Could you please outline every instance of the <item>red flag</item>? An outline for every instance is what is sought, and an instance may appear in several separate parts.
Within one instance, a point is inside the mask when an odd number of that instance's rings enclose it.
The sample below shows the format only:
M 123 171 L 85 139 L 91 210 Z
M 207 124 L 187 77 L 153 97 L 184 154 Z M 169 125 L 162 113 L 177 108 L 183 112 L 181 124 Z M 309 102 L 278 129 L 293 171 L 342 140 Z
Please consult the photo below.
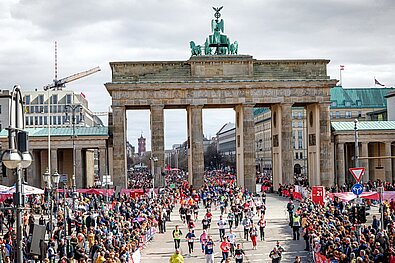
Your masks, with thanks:
M 375 80 L 375 85 L 384 86 L 386 85 L 381 84 L 377 79 L 373 79 Z
M 81 92 L 80 94 L 83 98 L 87 99 L 86 98 L 85 94 Z
M 340 65 L 340 70 L 344 70 L 344 65 Z

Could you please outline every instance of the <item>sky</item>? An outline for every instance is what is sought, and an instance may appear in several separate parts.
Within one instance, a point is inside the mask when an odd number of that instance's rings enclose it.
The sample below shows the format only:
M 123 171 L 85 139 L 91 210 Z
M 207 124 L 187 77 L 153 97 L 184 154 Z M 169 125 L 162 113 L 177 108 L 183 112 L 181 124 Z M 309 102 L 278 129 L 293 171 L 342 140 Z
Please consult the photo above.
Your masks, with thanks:
M 344 65 L 346 69 L 342 73 L 343 87 L 374 87 L 374 78 L 388 87 L 395 86 L 395 29 L 393 21 L 395 14 L 395 1 L 391 0 L 244 0 L 199 0 L 99 0 L 0 0 L 0 89 L 10 89 L 16 84 L 20 84 L 23 90 L 40 89 L 54 80 L 54 41 L 58 42 L 58 79 L 98 66 L 103 70 L 93 75 L 70 83 L 65 88 L 86 94 L 91 110 L 95 112 L 110 111 L 111 99 L 103 84 L 111 81 L 109 62 L 117 61 L 168 60 L 188 60 L 190 56 L 189 41 L 193 40 L 198 44 L 203 44 L 205 39 L 210 33 L 210 25 L 214 12 L 212 7 L 224 6 L 221 13 L 225 23 L 225 32 L 231 40 L 239 42 L 239 54 L 250 54 L 256 59 L 331 59 L 327 73 L 333 78 L 339 79 L 339 65 Z M 183 142 L 186 138 L 186 110 L 165 110 L 165 146 L 167 150 L 174 144 Z M 128 139 L 134 146 L 142 133 L 147 139 L 147 148 L 150 148 L 149 111 L 128 111 Z M 234 121 L 234 113 L 232 109 L 222 110 L 203 110 L 203 129 L 206 137 L 214 136 L 225 123 Z

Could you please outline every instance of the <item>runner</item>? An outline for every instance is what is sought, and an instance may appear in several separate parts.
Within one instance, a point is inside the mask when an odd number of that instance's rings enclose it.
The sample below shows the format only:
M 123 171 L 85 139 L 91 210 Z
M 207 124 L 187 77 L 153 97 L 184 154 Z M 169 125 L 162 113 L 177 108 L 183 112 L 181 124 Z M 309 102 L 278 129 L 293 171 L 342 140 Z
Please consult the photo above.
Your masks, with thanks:
M 194 241 L 196 237 L 194 233 L 194 230 L 190 229 L 189 230 L 189 231 L 185 237 L 187 241 L 188 245 L 189 256 L 190 255 L 191 255 L 194 250 Z
M 243 260 L 245 253 L 241 248 L 241 244 L 237 244 L 237 247 L 236 248 L 234 257 L 236 261 L 236 263 L 243 263 Z
M 229 256 L 230 247 L 231 247 L 229 240 L 225 237 L 224 236 L 223 240 L 220 245 L 220 248 L 222 252 L 222 258 L 221 263 L 225 261 L 226 261 L 226 260 Z
M 213 241 L 211 236 L 208 236 L 208 238 L 205 244 L 204 249 L 205 256 L 206 260 L 206 263 L 214 263 L 214 247 L 215 245 Z
M 180 230 L 178 225 L 176 225 L 175 228 L 172 233 L 173 238 L 175 246 L 175 249 L 179 249 L 180 247 L 180 241 L 182 233 L 182 231 Z

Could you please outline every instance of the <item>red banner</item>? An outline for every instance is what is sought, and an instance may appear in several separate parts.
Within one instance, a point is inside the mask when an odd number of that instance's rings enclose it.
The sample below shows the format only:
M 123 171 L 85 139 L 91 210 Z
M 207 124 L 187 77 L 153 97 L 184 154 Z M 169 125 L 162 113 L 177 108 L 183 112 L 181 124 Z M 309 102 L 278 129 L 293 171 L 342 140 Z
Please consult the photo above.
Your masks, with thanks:
M 302 194 L 298 192 L 293 192 L 293 198 L 297 200 L 302 201 Z
M 312 202 L 316 204 L 323 205 L 324 203 L 325 190 L 323 186 L 313 186 L 312 189 Z
M 314 259 L 315 263 L 330 263 L 330 260 L 328 259 L 324 256 L 319 253 L 314 253 Z

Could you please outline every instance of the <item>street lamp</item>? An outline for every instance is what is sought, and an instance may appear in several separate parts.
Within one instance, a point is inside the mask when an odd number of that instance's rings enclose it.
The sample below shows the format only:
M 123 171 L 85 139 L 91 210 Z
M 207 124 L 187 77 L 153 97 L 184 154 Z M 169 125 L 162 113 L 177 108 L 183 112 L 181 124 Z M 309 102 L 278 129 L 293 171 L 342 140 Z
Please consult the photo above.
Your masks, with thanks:
M 23 249 L 22 245 L 23 233 L 22 213 L 23 207 L 22 182 L 22 169 L 29 167 L 32 161 L 32 157 L 28 150 L 28 136 L 27 132 L 23 130 L 25 121 L 24 118 L 24 108 L 21 91 L 19 85 L 15 85 L 11 93 L 11 97 L 9 117 L 10 123 L 8 130 L 8 135 L 9 149 L 3 152 L 1 158 L 4 165 L 9 169 L 16 169 L 17 180 L 16 181 L 16 190 L 14 196 L 14 203 L 16 210 L 16 246 L 17 262 L 23 262 Z
M 73 206 L 73 211 L 75 210 L 76 188 L 76 160 L 75 133 L 75 126 L 83 121 L 83 112 L 82 114 L 83 107 L 80 105 L 65 105 L 66 116 L 66 120 L 71 124 L 72 128 L 72 134 L 73 156 L 73 165 L 72 186 L 72 192 L 73 190 L 72 197 L 73 203 L 72 208 Z M 80 117 L 78 121 L 77 119 L 77 113 Z
M 50 215 L 49 224 L 50 238 L 52 237 L 52 233 L 54 228 L 53 219 L 53 202 L 56 201 L 56 196 L 54 196 L 54 191 L 56 191 L 59 183 L 60 176 L 56 170 L 51 176 L 49 169 L 47 169 L 43 176 L 44 176 L 44 181 L 46 184 L 47 191 L 48 195 L 48 201 L 50 212 L 49 217 Z

